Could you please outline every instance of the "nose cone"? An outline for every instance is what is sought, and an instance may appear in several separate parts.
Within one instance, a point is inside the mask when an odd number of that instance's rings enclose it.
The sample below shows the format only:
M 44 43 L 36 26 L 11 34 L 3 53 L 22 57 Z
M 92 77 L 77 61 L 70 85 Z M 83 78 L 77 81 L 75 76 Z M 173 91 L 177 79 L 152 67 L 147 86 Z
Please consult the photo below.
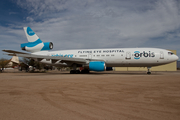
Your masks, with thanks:
M 171 55 L 173 56 L 169 56 L 169 61 L 172 62 L 176 61 L 180 58 L 176 55 Z
M 175 60 L 176 62 L 179 58 L 176 54 L 175 56 Z

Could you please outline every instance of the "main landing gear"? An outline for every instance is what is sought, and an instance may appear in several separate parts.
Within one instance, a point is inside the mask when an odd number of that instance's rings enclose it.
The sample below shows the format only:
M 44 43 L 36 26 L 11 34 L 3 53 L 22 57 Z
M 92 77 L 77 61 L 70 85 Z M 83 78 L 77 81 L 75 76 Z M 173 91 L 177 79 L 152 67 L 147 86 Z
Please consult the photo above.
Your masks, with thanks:
M 85 69 L 83 70 L 79 71 L 81 70 L 72 70 L 71 69 L 70 74 L 88 74 L 89 72 L 89 70 Z
M 70 74 L 80 74 L 80 70 L 72 70 L 71 69 Z
M 151 70 L 150 72 L 151 67 L 147 67 L 148 71 L 147 70 L 147 74 L 151 74 Z
M 73 70 L 70 71 L 70 74 L 79 74 L 80 72 L 80 70 L 76 70 L 77 66 L 76 64 L 73 64 L 72 68 L 73 66 Z
M 78 65 L 74 64 L 72 65 L 73 69 L 73 70 L 70 71 L 70 74 L 81 74 L 79 73 L 84 74 L 88 74 L 89 72 L 89 70 L 87 69 L 82 70 L 80 71 L 81 70 L 76 70 L 77 66 Z
M 83 69 L 85 70 L 81 70 L 81 74 L 88 74 L 89 72 L 89 70 L 87 69 Z

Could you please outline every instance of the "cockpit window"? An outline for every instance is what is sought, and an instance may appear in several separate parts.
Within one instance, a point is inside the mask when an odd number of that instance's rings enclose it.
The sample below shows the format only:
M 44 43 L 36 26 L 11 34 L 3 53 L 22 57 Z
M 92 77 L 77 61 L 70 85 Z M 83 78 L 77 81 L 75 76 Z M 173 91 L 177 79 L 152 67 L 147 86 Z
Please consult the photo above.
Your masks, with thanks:
M 175 53 L 169 52 L 168 51 L 168 55 L 173 55 Z

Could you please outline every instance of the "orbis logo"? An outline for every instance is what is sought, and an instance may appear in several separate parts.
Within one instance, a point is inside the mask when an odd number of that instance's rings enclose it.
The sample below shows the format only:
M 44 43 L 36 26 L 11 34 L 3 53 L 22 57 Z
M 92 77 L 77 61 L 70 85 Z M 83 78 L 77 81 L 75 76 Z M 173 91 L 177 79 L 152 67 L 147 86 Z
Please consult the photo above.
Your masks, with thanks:
M 27 27 L 27 33 L 29 36 L 33 36 L 35 34 L 30 27 Z
M 66 57 L 73 58 L 73 54 L 55 54 L 50 56 L 55 56 Z
M 134 54 L 134 59 L 140 59 L 142 57 L 147 57 L 145 58 L 150 57 L 155 57 L 155 53 L 150 51 L 149 52 L 143 51 L 142 53 L 138 51 L 135 51 Z

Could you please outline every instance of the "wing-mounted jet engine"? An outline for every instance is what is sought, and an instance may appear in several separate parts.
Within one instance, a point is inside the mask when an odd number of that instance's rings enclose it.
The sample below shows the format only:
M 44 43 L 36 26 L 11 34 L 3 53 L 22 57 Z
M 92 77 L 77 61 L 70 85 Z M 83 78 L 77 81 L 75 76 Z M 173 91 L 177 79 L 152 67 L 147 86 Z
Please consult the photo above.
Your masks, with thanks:
M 84 66 L 85 69 L 89 69 L 91 71 L 106 71 L 106 65 L 104 61 L 90 61 L 88 65 Z

